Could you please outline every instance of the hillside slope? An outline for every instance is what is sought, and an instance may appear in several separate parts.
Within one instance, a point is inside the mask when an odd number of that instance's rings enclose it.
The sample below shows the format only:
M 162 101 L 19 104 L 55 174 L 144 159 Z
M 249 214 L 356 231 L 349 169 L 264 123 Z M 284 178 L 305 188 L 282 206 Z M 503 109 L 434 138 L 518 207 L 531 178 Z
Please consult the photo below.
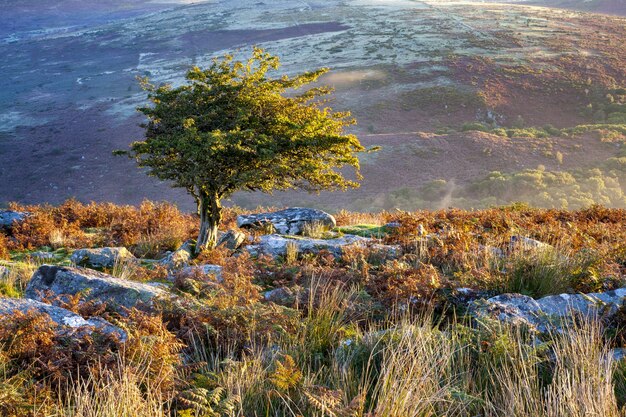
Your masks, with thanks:
M 242 205 L 307 203 L 323 207 L 348 207 L 366 209 L 425 206 L 438 207 L 451 201 L 464 206 L 482 206 L 492 201 L 471 193 L 495 171 L 511 177 L 530 169 L 532 176 L 556 175 L 563 179 L 549 184 L 541 181 L 526 194 L 536 196 L 591 177 L 605 186 L 594 188 L 583 180 L 573 201 L 542 199 L 539 204 L 577 207 L 593 200 L 614 206 L 624 206 L 624 96 L 620 87 L 626 86 L 625 19 L 516 5 L 459 2 L 413 1 L 338 0 L 319 2 L 268 1 L 252 5 L 244 1 L 216 1 L 119 15 L 118 3 L 94 5 L 94 17 L 103 9 L 107 18 L 86 19 L 81 25 L 56 20 L 59 13 L 66 13 L 73 2 L 57 1 L 53 15 L 9 4 L 9 14 L 14 22 L 36 21 L 38 29 L 16 27 L 0 40 L 0 51 L 6 59 L 0 63 L 0 177 L 0 201 L 59 202 L 68 197 L 136 203 L 145 198 L 168 198 L 189 208 L 191 200 L 182 193 L 145 176 L 128 160 L 112 157 L 111 151 L 141 137 L 140 120 L 133 109 L 143 101 L 135 77 L 148 75 L 157 82 L 176 81 L 190 64 L 206 65 L 212 56 L 256 43 L 281 57 L 287 73 L 328 66 L 334 70 L 324 81 L 336 87 L 334 109 L 351 110 L 359 121 L 355 131 L 366 145 L 382 145 L 382 152 L 363 157 L 364 182 L 360 189 L 334 196 L 279 195 L 270 199 L 257 195 L 236 195 L 234 202 Z M 501 203 L 515 197 L 508 187 L 492 196 Z

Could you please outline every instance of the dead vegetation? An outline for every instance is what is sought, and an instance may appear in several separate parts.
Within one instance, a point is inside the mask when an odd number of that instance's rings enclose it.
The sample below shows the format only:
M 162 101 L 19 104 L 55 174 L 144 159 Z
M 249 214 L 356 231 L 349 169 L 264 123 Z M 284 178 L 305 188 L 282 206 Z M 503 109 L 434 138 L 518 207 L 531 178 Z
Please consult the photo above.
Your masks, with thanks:
M 235 257 L 223 247 L 203 254 L 196 262 L 223 265 L 222 283 L 198 274 L 179 274 L 171 287 L 184 304 L 158 303 L 146 311 L 132 310 L 124 314 L 105 311 L 74 297 L 63 306 L 86 317 L 97 314 L 128 331 L 128 342 L 95 333 L 90 336 L 68 338 L 58 334 L 44 316 L 32 313 L 0 317 L 0 413 L 4 416 L 107 417 L 120 416 L 354 416 L 499 416 L 504 412 L 519 416 L 619 416 L 625 403 L 623 364 L 613 361 L 608 349 L 623 346 L 621 314 L 612 322 L 581 322 L 570 329 L 567 337 L 557 333 L 537 345 L 524 329 L 488 322 L 476 323 L 465 316 L 455 289 L 465 286 L 489 294 L 512 291 L 538 296 L 563 292 L 603 291 L 624 285 L 626 262 L 626 211 L 597 206 L 577 211 L 531 209 L 521 205 L 477 211 L 454 210 L 368 213 L 338 212 L 339 229 L 376 234 L 386 243 L 402 245 L 404 256 L 389 261 L 368 247 L 346 250 L 342 257 L 294 253 L 283 259 L 253 258 L 245 253 Z M 58 229 L 69 241 L 97 243 L 114 234 L 133 244 L 160 230 L 180 230 L 194 219 L 168 206 L 145 202 L 140 208 L 95 204 L 84 205 L 71 201 L 59 207 L 28 207 L 30 211 L 50 213 L 53 220 L 42 221 L 35 216 L 5 239 L 12 262 L 10 276 L 2 278 L 2 294 L 18 297 L 35 265 L 28 254 L 50 242 L 33 240 L 41 232 Z M 522 251 L 511 245 L 511 236 L 526 236 L 551 245 L 544 251 Z M 126 278 L 144 280 L 158 276 L 149 263 L 127 272 Z M 287 296 L 267 302 L 263 292 L 280 288 Z M 120 215 L 135 218 L 120 225 Z M 229 211 L 230 223 L 238 210 Z

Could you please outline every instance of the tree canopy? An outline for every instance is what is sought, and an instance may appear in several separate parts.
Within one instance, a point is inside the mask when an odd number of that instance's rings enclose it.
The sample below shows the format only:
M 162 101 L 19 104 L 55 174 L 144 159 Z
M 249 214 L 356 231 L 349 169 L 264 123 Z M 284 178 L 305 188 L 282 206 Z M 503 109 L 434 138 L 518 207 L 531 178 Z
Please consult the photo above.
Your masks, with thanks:
M 357 187 L 360 177 L 358 153 L 365 150 L 355 135 L 345 133 L 344 128 L 355 123 L 349 112 L 336 112 L 327 106 L 326 96 L 332 91 L 328 86 L 317 86 L 300 91 L 302 87 L 314 82 L 329 69 L 324 68 L 291 76 L 269 77 L 280 65 L 279 58 L 255 46 L 248 61 L 236 61 L 232 54 L 213 61 L 207 69 L 193 67 L 186 74 L 186 82 L 176 88 L 170 84 L 155 86 L 146 78 L 141 80 L 143 88 L 148 92 L 148 105 L 137 109 L 147 117 L 144 140 L 131 143 L 129 151 L 122 151 L 137 160 L 139 166 L 148 168 L 148 174 L 172 182 L 174 186 L 185 188 L 196 200 L 201 218 L 204 210 L 216 232 L 219 219 L 220 201 L 238 191 L 260 191 L 270 193 L 275 190 L 302 189 L 313 192 Z M 346 178 L 342 171 L 345 166 L 354 168 L 353 179 Z

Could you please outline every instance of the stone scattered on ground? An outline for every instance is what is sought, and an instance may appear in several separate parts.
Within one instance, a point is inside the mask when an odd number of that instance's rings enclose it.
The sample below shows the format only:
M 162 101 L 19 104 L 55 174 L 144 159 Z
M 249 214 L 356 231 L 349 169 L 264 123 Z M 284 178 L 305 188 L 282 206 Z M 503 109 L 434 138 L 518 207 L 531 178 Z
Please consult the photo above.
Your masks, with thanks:
M 102 248 L 88 248 L 75 250 L 69 259 L 77 265 L 95 268 L 110 268 L 114 266 L 116 262 L 120 262 L 134 260 L 136 259 L 134 255 L 124 247 L 106 247 Z
M 336 227 L 336 222 L 333 216 L 323 211 L 315 209 L 295 207 L 273 212 L 244 215 L 237 216 L 237 226 L 243 228 L 260 228 L 269 223 L 272 224 L 277 233 L 288 235 L 298 235 L 302 233 L 306 225 L 320 224 L 329 229 Z
M 163 266 L 165 266 L 169 270 L 176 270 L 188 265 L 193 256 L 193 242 L 189 241 L 185 241 L 176 251 L 170 253 L 158 262 Z
M 97 330 L 105 334 L 116 334 L 122 342 L 126 340 L 126 333 L 118 327 L 99 317 L 94 317 L 87 319 L 82 318 L 81 316 L 63 308 L 43 303 L 39 301 L 31 299 L 20 299 L 0 297 L 0 316 L 11 315 L 18 311 L 22 313 L 26 313 L 30 311 L 34 311 L 42 313 L 46 315 L 59 327 L 56 329 L 64 334 L 72 335 L 81 334 L 91 334 L 93 329 Z
M 14 222 L 20 222 L 30 215 L 29 213 L 9 210 L 0 210 L 0 229 L 10 230 L 13 226 Z
M 180 270 L 180 273 L 187 276 L 199 274 L 200 275 L 213 275 L 217 282 L 222 282 L 222 266 L 210 264 L 205 264 L 203 265 L 194 265 L 185 267 Z
M 542 333 L 555 329 L 559 329 L 562 322 L 566 321 L 576 315 L 592 318 L 601 316 L 605 318 L 611 317 L 618 309 L 626 299 L 626 287 L 602 293 L 576 294 L 564 294 L 547 296 L 537 300 L 521 294 L 502 294 L 488 299 L 475 301 L 470 308 L 477 318 L 490 318 L 509 323 L 526 325 Z
M 9 268 L 5 266 L 0 265 L 0 278 L 3 278 L 4 276 L 9 274 Z
M 242 232 L 231 229 L 221 235 L 218 240 L 217 246 L 224 247 L 231 250 L 236 250 L 245 242 L 246 238 L 246 234 Z
M 61 297 L 67 295 L 71 296 L 80 293 L 84 296 L 85 301 L 95 301 L 108 304 L 113 308 L 130 308 L 141 305 L 149 305 L 155 297 L 167 295 L 166 291 L 153 285 L 121 279 L 96 271 L 84 268 L 79 268 L 43 265 L 34 274 L 27 286 L 25 293 L 26 298 L 41 300 L 49 294 Z

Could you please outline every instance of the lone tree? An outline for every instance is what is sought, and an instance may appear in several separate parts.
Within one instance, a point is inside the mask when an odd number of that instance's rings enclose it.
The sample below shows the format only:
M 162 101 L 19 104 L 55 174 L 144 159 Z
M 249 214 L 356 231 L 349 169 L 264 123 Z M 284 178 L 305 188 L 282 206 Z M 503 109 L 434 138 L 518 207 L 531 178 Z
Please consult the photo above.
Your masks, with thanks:
M 200 218 L 200 229 L 195 251 L 215 246 L 222 213 L 221 201 L 238 191 L 259 191 L 270 193 L 274 190 L 303 189 L 311 192 L 358 187 L 356 180 L 361 179 L 357 154 L 366 150 L 355 135 L 345 133 L 344 128 L 355 123 L 348 112 L 333 112 L 322 98 L 332 91 L 329 87 L 315 87 L 299 93 L 300 88 L 315 81 L 329 69 L 324 68 L 290 77 L 269 78 L 268 74 L 280 67 L 279 59 L 256 46 L 246 62 L 236 61 L 231 54 L 214 60 L 211 66 L 205 69 L 194 67 L 186 73 L 186 84 L 175 88 L 170 85 L 155 86 L 145 77 L 141 82 L 151 104 L 137 109 L 147 117 L 144 140 L 132 143 L 129 150 L 115 153 L 128 155 L 148 170 L 148 174 L 172 182 L 174 187 L 183 187 L 196 201 Z M 346 179 L 340 169 L 347 166 L 353 167 L 355 180 Z

